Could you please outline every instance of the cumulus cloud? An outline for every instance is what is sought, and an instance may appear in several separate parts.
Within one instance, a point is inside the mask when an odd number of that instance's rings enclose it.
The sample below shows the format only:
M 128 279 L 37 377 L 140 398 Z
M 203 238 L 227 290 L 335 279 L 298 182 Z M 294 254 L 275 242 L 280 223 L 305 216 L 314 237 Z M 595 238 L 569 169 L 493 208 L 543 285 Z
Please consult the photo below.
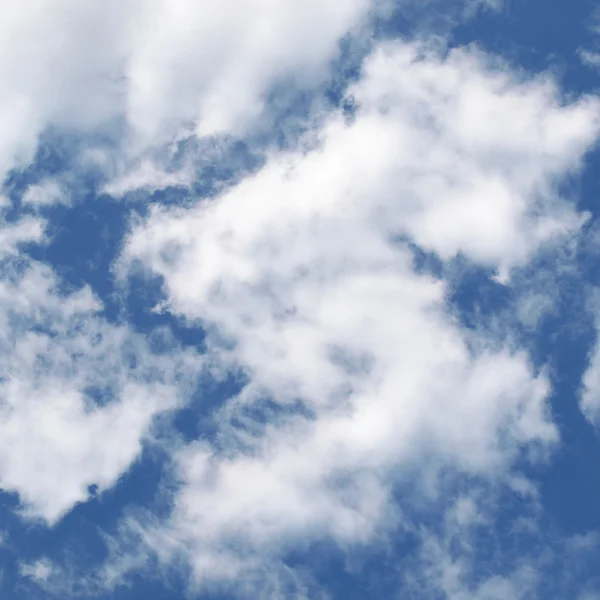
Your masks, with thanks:
M 5 125 L 0 141 L 0 173 L 17 164 L 25 164 L 33 157 L 39 134 L 51 127 L 90 133 L 124 123 L 134 149 L 168 142 L 183 130 L 202 134 L 237 133 L 247 129 L 261 113 L 268 92 L 275 83 L 295 81 L 310 88 L 327 78 L 327 63 L 336 56 L 338 40 L 349 32 L 356 32 L 384 2 L 363 0 L 309 2 L 281 0 L 274 2 L 264 0 L 219 2 L 183 0 L 146 0 L 134 3 L 94 1 L 83 4 L 72 0 L 62 0 L 58 4 L 44 0 L 31 0 L 7 7 L 0 28 L 0 53 L 12 57 L 0 68 L 0 115 Z
M 61 290 L 60 281 L 48 266 L 18 254 L 18 245 L 24 242 L 43 241 L 43 222 L 29 218 L 4 226 L 0 234 L 3 276 L 0 282 L 0 396 L 0 488 L 18 493 L 24 514 L 54 523 L 77 503 L 88 499 L 88 486 L 96 485 L 100 491 L 112 486 L 140 454 L 143 440 L 149 436 L 155 415 L 176 406 L 181 396 L 174 386 L 175 378 L 184 374 L 186 358 L 175 349 L 168 359 L 154 355 L 145 340 L 127 326 L 108 323 L 100 313 L 102 307 L 86 286 L 69 294 Z
M 167 517 L 129 515 L 96 584 L 112 586 L 151 557 L 163 564 L 185 563 L 195 584 L 228 583 L 251 597 L 287 597 L 283 580 L 289 576 L 296 597 L 316 597 L 282 560 L 288 551 L 325 539 L 346 550 L 381 539 L 394 528 L 416 530 L 407 514 L 412 504 L 436 505 L 447 479 L 464 477 L 534 497 L 530 483 L 513 475 L 514 463 L 545 461 L 560 438 L 546 405 L 550 387 L 546 373 L 533 369 L 528 356 L 477 330 L 465 330 L 447 308 L 448 281 L 415 269 L 413 247 L 432 253 L 445 265 L 459 257 L 495 273 L 495 280 L 510 286 L 513 269 L 526 266 L 542 247 L 572 238 L 586 218 L 560 192 L 563 178 L 577 172 L 598 138 L 600 105 L 594 98 L 564 99 L 551 77 L 520 73 L 473 47 L 451 49 L 398 41 L 375 44 L 345 94 L 345 111 L 327 110 L 291 150 L 270 152 L 263 166 L 210 199 L 198 198 L 183 207 L 150 207 L 149 216 L 134 221 L 115 269 L 126 290 L 128 276 L 140 270 L 162 277 L 164 299 L 157 307 L 207 331 L 206 357 L 174 347 L 159 355 L 133 326 L 109 320 L 89 287 L 69 291 L 49 265 L 31 258 L 23 246 L 44 243 L 45 221 L 34 216 L 9 217 L 10 202 L 1 199 L 0 254 L 0 488 L 18 493 L 22 514 L 54 524 L 97 486 L 100 492 L 115 485 L 153 438 L 156 416 L 183 406 L 189 398 L 190 384 L 202 369 L 243 374 L 245 386 L 215 411 L 215 439 L 163 440 L 174 474 Z M 220 3 L 186 0 L 143 0 L 135 3 L 28 0 L 8 9 L 0 27 L 0 52 L 14 57 L 0 68 L 0 116 L 7 125 L 0 138 L 0 173 L 31 161 L 42 131 L 72 129 L 86 141 L 80 160 L 101 167 L 111 178 L 102 191 L 113 195 L 195 183 L 194 159 L 172 166 L 181 140 L 229 139 L 249 134 L 260 122 L 272 90 L 283 85 L 312 90 L 326 81 L 344 35 L 359 36 L 368 20 L 389 5 L 382 1 L 232 0 Z M 452 556 L 452 539 L 491 520 L 467 493 L 448 509 L 445 536 L 421 536 L 419 559 L 434 588 L 450 598 L 526 598 L 537 586 L 536 574 L 526 567 L 469 584 L 471 555 Z M 32 184 L 22 193 L 22 206 L 36 212 L 68 197 L 69 176 Z M 22 576 L 65 590 L 62 571 L 46 558 L 22 565 Z M 585 380 L 584 412 L 595 412 L 600 359 L 595 355 Z M 535 325 L 545 310 L 544 299 L 532 295 L 520 304 L 521 319 Z M 98 132 L 111 134 L 108 148 L 94 148 Z
M 485 478 L 504 478 L 512 461 L 524 451 L 535 461 L 558 439 L 546 410 L 548 384 L 543 374 L 534 375 L 525 355 L 500 349 L 461 329 L 446 312 L 444 282 L 415 272 L 407 239 L 447 260 L 460 255 L 496 271 L 507 281 L 512 267 L 527 262 L 541 245 L 577 230 L 583 219 L 557 192 L 562 177 L 577 170 L 598 133 L 598 103 L 590 98 L 566 104 L 549 78 L 529 79 L 473 49 L 454 50 L 444 57 L 419 46 L 396 42 L 379 46 L 364 62 L 361 78 L 347 91 L 357 110 L 351 118 L 333 114 L 294 151 L 272 155 L 263 169 L 213 200 L 200 202 L 193 208 L 158 208 L 132 231 L 121 259 L 121 271 L 140 264 L 163 277 L 167 298 L 161 307 L 206 326 L 216 361 L 244 370 L 250 383 L 221 410 L 219 449 L 201 441 L 174 453 L 181 484 L 169 521 L 145 535 L 147 542 L 162 554 L 184 549 L 198 579 L 228 578 L 278 556 L 295 541 L 328 537 L 343 545 L 365 542 L 395 513 L 388 501 L 396 480 L 415 477 L 423 494 L 436 496 L 436 474 L 444 469 Z M 472 597 L 507 597 L 513 585 L 497 579 Z M 250 419 L 248 409 L 264 411 L 265 402 L 279 406 L 279 418 Z

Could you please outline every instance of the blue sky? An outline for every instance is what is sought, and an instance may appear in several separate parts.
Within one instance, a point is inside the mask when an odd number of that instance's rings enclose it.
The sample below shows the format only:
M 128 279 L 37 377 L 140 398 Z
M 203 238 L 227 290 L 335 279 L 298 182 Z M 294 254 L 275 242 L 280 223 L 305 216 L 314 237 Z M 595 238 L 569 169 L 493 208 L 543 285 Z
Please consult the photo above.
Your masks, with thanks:
M 596 198 L 600 171 L 600 16 L 592 2 L 331 0 L 271 0 L 97 2 L 28 0 L 8 9 L 0 27 L 0 110 L 0 169 L 3 182 L 0 197 L 0 587 L 1 598 L 253 599 L 600 600 L 600 347 L 600 224 Z

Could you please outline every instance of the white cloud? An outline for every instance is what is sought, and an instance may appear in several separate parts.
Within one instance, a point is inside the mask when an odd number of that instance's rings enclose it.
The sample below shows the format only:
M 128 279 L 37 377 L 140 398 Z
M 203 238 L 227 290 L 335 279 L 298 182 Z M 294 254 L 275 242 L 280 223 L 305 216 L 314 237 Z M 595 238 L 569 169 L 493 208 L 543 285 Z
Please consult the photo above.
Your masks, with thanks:
M 0 174 L 17 164 L 25 164 L 33 157 L 39 134 L 49 127 L 73 129 L 81 134 L 121 123 L 131 135 L 129 150 L 168 141 L 183 129 L 204 134 L 240 132 L 249 128 L 261 114 L 266 95 L 274 83 L 295 81 L 310 88 L 327 77 L 328 62 L 336 56 L 338 39 L 350 32 L 356 32 L 369 18 L 370 11 L 384 2 L 363 0 L 305 2 L 301 0 L 231 0 L 215 3 L 208 0 L 143 0 L 133 3 L 99 0 L 83 3 L 72 0 L 28 0 L 5 8 L 0 29 L 0 54 L 12 57 L 0 67 L 0 117 L 5 125 L 0 136 Z
M 600 426 L 600 344 L 596 341 L 590 352 L 589 364 L 584 374 L 582 384 L 583 382 L 580 404 L 581 410 L 591 424 L 597 427 Z M 597 325 L 595 330 L 598 331 Z
M 126 170 L 108 183 L 103 190 L 107 194 L 118 197 L 133 191 L 139 191 L 163 189 L 172 186 L 190 186 L 193 182 L 193 174 L 188 166 L 185 167 L 175 172 L 169 172 L 165 171 L 154 162 L 148 159 L 143 159 L 134 168 Z
M 579 49 L 578 54 L 582 62 L 589 67 L 596 68 L 600 67 L 600 53 L 594 52 L 589 50 Z
M 128 74 L 131 79 L 128 111 L 135 125 L 144 132 L 156 132 L 156 126 L 164 125 L 175 116 L 176 127 L 183 121 L 196 121 L 198 134 L 211 134 L 245 129 L 260 112 L 264 93 L 270 85 L 282 78 L 321 79 L 328 62 L 336 54 L 336 43 L 343 35 L 357 26 L 374 4 L 366 0 L 352 0 L 342 3 L 327 0 L 323 2 L 267 2 L 260 0 L 249 2 L 233 1 L 219 4 L 179 0 L 175 2 L 159 2 L 138 21 L 133 33 L 135 51 L 129 60 Z
M 149 219 L 134 229 L 123 254 L 121 269 L 139 261 L 164 277 L 167 299 L 162 308 L 205 324 L 212 333 L 213 353 L 223 364 L 243 367 L 251 383 L 221 411 L 221 453 L 200 441 L 174 454 L 182 484 L 169 522 L 142 534 L 159 554 L 184 551 L 199 581 L 229 577 L 273 559 L 298 540 L 331 538 L 343 545 L 368 541 L 393 514 L 388 495 L 396 480 L 415 480 L 422 493 L 435 495 L 438 470 L 504 479 L 513 459 L 524 450 L 536 461 L 558 436 L 546 412 L 547 380 L 532 373 L 525 355 L 504 350 L 460 329 L 445 310 L 445 283 L 414 272 L 405 237 L 449 260 L 459 253 L 480 264 L 497 268 L 505 280 L 513 266 L 526 263 L 541 245 L 577 229 L 583 218 L 556 191 L 561 177 L 577 168 L 598 134 L 598 105 L 593 99 L 566 104 L 548 78 L 528 79 L 472 49 L 455 50 L 444 58 L 400 42 L 380 46 L 365 63 L 362 78 L 348 91 L 357 101 L 357 114 L 349 123 L 334 115 L 307 141 L 310 148 L 272 156 L 264 168 L 214 200 L 201 202 L 194 208 L 156 208 Z M 285 409 L 300 400 L 312 416 L 291 416 L 262 425 L 244 416 L 247 405 L 259 407 L 267 397 Z M 500 579 L 489 582 L 477 597 L 507 597 L 514 588 Z
M 30 564 L 25 564 L 21 566 L 21 573 L 22 575 L 42 584 L 47 581 L 52 577 L 54 570 L 52 563 L 46 558 L 44 559 L 40 559 Z
M 3 272 L 0 288 L 0 488 L 18 492 L 24 514 L 54 523 L 75 504 L 88 498 L 88 486 L 95 484 L 101 491 L 112 486 L 139 456 L 143 440 L 150 437 L 153 419 L 158 413 L 176 407 L 184 390 L 175 387 L 175 377 L 186 374 L 188 358 L 175 347 L 169 358 L 153 355 L 146 340 L 126 327 L 108 323 L 98 312 L 102 307 L 87 287 L 67 295 L 59 291 L 60 283 L 49 267 L 16 254 L 19 241 L 42 240 L 43 222 L 31 219 L 4 226 L 0 234 Z M 200 361 L 194 363 L 194 369 L 200 367 Z
M 43 183 L 28 186 L 22 197 L 22 201 L 25 205 L 42 206 L 57 203 L 69 204 L 68 193 L 62 189 L 59 183 L 54 180 L 50 179 L 42 182 Z
M 583 64 L 591 68 L 596 69 L 600 68 L 600 53 L 598 53 L 598 47 L 597 40 L 598 39 L 593 39 L 591 44 L 587 47 L 581 45 L 577 50 L 577 54 Z M 589 32 L 593 34 L 595 38 L 600 34 L 600 11 L 596 8 L 589 14 L 586 24 Z
M 599 106 L 596 100 L 589 99 L 570 106 L 563 106 L 554 83 L 546 79 L 519 82 L 519 76 L 482 54 L 463 49 L 452 52 L 444 61 L 427 54 L 420 56 L 413 47 L 390 46 L 381 48 L 367 61 L 364 79 L 352 91 L 364 108 L 365 139 L 372 131 L 369 162 L 375 168 L 390 156 L 384 184 L 394 188 L 380 192 L 391 196 L 388 217 L 392 225 L 413 237 L 418 244 L 447 258 L 460 251 L 479 262 L 500 266 L 501 270 L 526 259 L 541 242 L 577 226 L 580 221 L 571 208 L 558 200 L 553 189 L 556 177 L 579 167 L 582 156 L 597 139 Z
M 8 225 L 4 223 L 0 223 L 0 260 L 5 259 L 7 255 L 17 252 L 19 248 L 22 244 L 42 241 L 44 225 L 42 221 L 31 217 L 25 217 L 15 223 Z
M 129 526 L 159 558 L 186 557 L 198 582 L 256 577 L 272 566 L 277 576 L 279 556 L 296 543 L 328 538 L 343 546 L 368 542 L 403 516 L 390 500 L 395 484 L 409 482 L 414 496 L 437 497 L 439 472 L 512 482 L 510 466 L 521 453 L 534 461 L 544 457 L 559 437 L 545 406 L 549 386 L 544 374 L 533 373 L 525 354 L 497 348 L 497 342 L 463 330 L 445 310 L 446 283 L 415 272 L 406 238 L 447 261 L 459 255 L 498 271 L 498 279 L 509 283 L 511 269 L 527 263 L 541 246 L 577 229 L 584 218 L 556 192 L 561 177 L 578 169 L 598 134 L 598 101 L 565 102 L 549 77 L 527 78 L 473 49 L 459 49 L 442 56 L 417 45 L 396 42 L 380 45 L 364 63 L 361 78 L 347 91 L 358 107 L 352 120 L 333 113 L 292 152 L 271 155 L 264 168 L 216 198 L 189 208 L 155 209 L 148 221 L 137 224 L 122 255 L 121 274 L 139 263 L 164 277 L 167 300 L 161 308 L 207 326 L 212 366 L 242 369 L 250 381 L 241 394 L 225 403 L 219 415 L 218 445 L 203 441 L 171 449 L 178 482 L 172 513 L 165 522 Z M 359 29 L 380 4 L 363 0 L 306 2 L 277 0 L 89 2 L 31 0 L 11 7 L 0 24 L 0 52 L 15 57 L 0 68 L 0 116 L 7 125 L 0 137 L 0 172 L 31 159 L 40 133 L 51 125 L 86 133 L 118 122 L 126 132 L 113 156 L 95 150 L 82 153 L 117 176 L 105 190 L 114 193 L 190 182 L 190 172 L 166 170 L 146 153 L 192 132 L 199 136 L 248 133 L 262 114 L 267 93 L 281 82 L 310 88 L 323 81 L 342 35 Z M 0 227 L 0 251 L 7 265 L 0 286 L 0 487 L 18 492 L 26 513 L 53 523 L 88 495 L 88 485 L 110 488 L 138 457 L 156 415 L 175 407 L 186 390 L 178 379 L 204 367 L 198 359 L 174 349 L 169 358 L 153 356 L 145 339 L 125 326 L 107 323 L 89 289 L 64 295 L 51 268 L 17 255 L 21 243 L 42 240 L 44 222 L 30 218 Z M 454 598 L 508 598 L 526 594 L 531 584 L 528 571 L 490 579 L 475 589 L 464 590 L 462 569 L 440 546 L 433 549 L 447 594 Z M 38 205 L 59 199 L 58 184 L 48 182 L 25 191 L 24 203 Z M 263 422 L 248 417 L 249 405 L 259 411 L 267 398 L 278 406 L 279 415 Z M 458 524 L 477 523 L 479 515 L 468 497 L 455 510 Z M 55 572 L 42 560 L 21 570 L 43 584 Z M 534 322 L 539 312 L 534 298 L 524 309 Z M 89 396 L 102 391 L 108 401 L 96 404 Z M 140 563 L 120 560 L 121 571 Z

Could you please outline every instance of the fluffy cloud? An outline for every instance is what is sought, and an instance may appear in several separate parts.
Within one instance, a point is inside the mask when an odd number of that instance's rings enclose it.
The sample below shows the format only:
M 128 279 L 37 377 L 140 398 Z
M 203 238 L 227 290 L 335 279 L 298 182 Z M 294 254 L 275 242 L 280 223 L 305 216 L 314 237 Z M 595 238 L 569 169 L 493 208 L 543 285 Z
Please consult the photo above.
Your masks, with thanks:
M 99 313 L 101 306 L 87 287 L 71 293 L 62 292 L 59 280 L 47 266 L 18 254 L 19 244 L 29 241 L 42 242 L 44 222 L 29 218 L 4 226 L 0 231 L 3 277 L 0 283 L 0 396 L 0 488 L 18 493 L 24 513 L 53 523 L 77 503 L 88 499 L 88 486 L 96 485 L 100 491 L 112 486 L 140 454 L 142 441 L 150 436 L 152 422 L 157 413 L 176 407 L 181 395 L 174 385 L 175 379 L 185 374 L 187 358 L 175 348 L 169 358 L 154 355 L 145 340 L 125 326 L 108 323 Z
M 139 568 L 147 550 L 167 563 L 183 556 L 198 583 L 236 581 L 250 596 L 283 597 L 278 578 L 286 570 L 279 559 L 289 550 L 324 538 L 346 548 L 372 541 L 393 527 L 410 527 L 403 512 L 411 502 L 436 502 L 442 478 L 466 477 L 526 489 L 510 472 L 516 459 L 543 460 L 559 438 L 547 411 L 548 380 L 530 366 L 528 357 L 457 323 L 446 307 L 447 282 L 415 270 L 411 243 L 447 262 L 459 256 L 491 270 L 507 284 L 513 268 L 526 264 L 543 247 L 577 231 L 584 218 L 559 192 L 562 178 L 577 171 L 598 135 L 599 102 L 589 97 L 567 103 L 549 77 L 528 78 L 472 48 L 436 52 L 423 45 L 396 42 L 377 45 L 346 94 L 346 113 L 325 114 L 292 151 L 271 153 L 264 167 L 214 198 L 177 208 L 153 207 L 148 218 L 134 224 L 117 267 L 123 279 L 139 267 L 162 277 L 166 298 L 158 310 L 169 311 L 208 331 L 208 355 L 202 359 L 174 347 L 160 356 L 130 326 L 109 322 L 88 287 L 65 293 L 53 269 L 21 252 L 24 242 L 43 243 L 44 221 L 30 216 L 14 221 L 2 212 L 0 303 L 0 488 L 18 493 L 24 514 L 54 522 L 88 496 L 88 486 L 109 489 L 137 458 L 157 415 L 183 405 L 190 381 L 208 363 L 219 372 L 242 371 L 248 383 L 216 413 L 216 438 L 164 446 L 170 451 L 177 483 L 167 519 L 129 519 L 124 527 L 145 546 L 105 567 L 103 582 L 117 582 L 123 571 Z M 280 84 L 310 89 L 326 80 L 341 37 L 355 32 L 388 3 L 363 0 L 195 2 L 191 0 L 144 0 L 134 3 L 27 0 L 7 10 L 0 27 L 0 52 L 14 57 L 0 68 L 0 114 L 6 126 L 0 137 L 0 173 L 32 159 L 40 133 L 52 127 L 81 133 L 116 132 L 116 148 L 86 148 L 82 155 L 116 177 L 103 190 L 113 194 L 193 182 L 194 164 L 174 173 L 165 161 L 183 137 L 243 136 L 259 122 L 270 93 Z M 430 537 L 419 555 L 439 589 L 452 598 L 521 598 L 536 586 L 527 568 L 468 586 L 469 563 L 452 556 L 449 541 Z M 67 197 L 68 178 L 29 186 L 21 200 L 36 210 Z M 61 586 L 61 570 L 44 559 L 23 566 L 23 576 Z M 587 414 L 594 412 L 600 359 L 594 357 L 583 402 Z M 456 530 L 477 517 L 468 497 L 455 511 Z M 538 298 L 522 308 L 536 322 Z M 407 490 L 405 502 L 393 502 L 397 489 Z
M 18 163 L 28 163 L 35 150 L 39 134 L 49 127 L 66 128 L 82 133 L 124 124 L 133 145 L 130 150 L 169 141 L 183 130 L 207 134 L 243 131 L 260 115 L 268 92 L 275 83 L 293 81 L 312 86 L 326 78 L 328 62 L 336 55 L 339 38 L 352 31 L 356 31 L 383 2 L 364 0 L 306 2 L 282 0 L 225 1 L 155 0 L 127 3 L 112 0 L 92 2 L 30 0 L 6 8 L 0 27 L 0 53 L 12 57 L 0 67 L 0 116 L 5 124 L 0 140 L 0 174 Z
M 543 375 L 534 376 L 525 355 L 492 348 L 490 341 L 461 329 L 446 312 L 444 282 L 415 272 L 407 239 L 447 260 L 459 255 L 496 270 L 506 281 L 513 266 L 525 263 L 540 246 L 577 229 L 582 219 L 557 192 L 561 178 L 578 168 L 598 133 L 598 103 L 589 99 L 566 105 L 548 78 L 528 79 L 472 49 L 456 50 L 443 57 L 413 44 L 393 43 L 378 47 L 364 64 L 362 78 L 347 91 L 357 110 L 350 118 L 332 115 L 293 152 L 272 155 L 263 169 L 213 200 L 200 202 L 193 208 L 158 208 L 131 233 L 120 266 L 141 265 L 162 276 L 167 297 L 162 307 L 207 327 L 216 361 L 244 370 L 250 383 L 221 410 L 218 449 L 201 441 L 174 454 L 181 484 L 169 522 L 143 533 L 149 545 L 163 553 L 184 551 L 199 580 L 230 577 L 275 557 L 300 540 L 330 538 L 343 545 L 366 541 L 394 514 L 388 496 L 398 480 L 415 480 L 424 495 L 436 494 L 436 476 L 443 470 L 486 478 L 505 478 L 512 461 L 524 450 L 535 461 L 558 437 L 545 409 L 548 385 Z M 487 584 L 499 598 L 511 592 L 510 584 L 500 580 Z

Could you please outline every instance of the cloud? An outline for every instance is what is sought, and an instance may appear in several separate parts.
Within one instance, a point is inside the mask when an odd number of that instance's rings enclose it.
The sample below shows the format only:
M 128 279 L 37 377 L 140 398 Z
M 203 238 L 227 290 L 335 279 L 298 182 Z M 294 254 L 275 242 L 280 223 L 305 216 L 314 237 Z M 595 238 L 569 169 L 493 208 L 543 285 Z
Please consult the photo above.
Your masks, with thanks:
M 119 197 L 131 192 L 138 192 L 148 190 L 154 191 L 158 189 L 164 189 L 171 186 L 189 187 L 193 182 L 193 173 L 190 172 L 190 168 L 186 167 L 175 172 L 168 172 L 163 170 L 154 163 L 147 159 L 142 159 L 138 165 L 113 179 L 104 187 L 103 191 L 112 196 Z
M 598 324 L 596 319 L 594 330 L 596 339 L 589 352 L 589 361 L 582 378 L 581 394 L 579 403 L 581 411 L 590 423 L 596 427 L 600 426 L 600 345 L 598 342 Z M 590 308 L 597 314 L 597 292 L 594 290 L 590 304 Z
M 600 66 L 600 53 L 594 52 L 589 50 L 579 49 L 578 54 L 581 60 L 585 65 L 590 67 L 596 69 Z
M 44 206 L 56 203 L 68 204 L 69 200 L 66 193 L 56 181 L 50 179 L 45 181 L 40 184 L 36 184 L 28 186 L 22 197 L 23 204 L 30 205 L 35 207 Z
M 454 50 L 443 56 L 417 45 L 396 42 L 380 45 L 364 63 L 361 77 L 347 92 L 357 108 L 351 119 L 334 113 L 292 152 L 274 153 L 263 168 L 218 197 L 187 208 L 153 208 L 150 217 L 133 228 L 120 262 L 121 275 L 141 265 L 163 278 L 167 298 L 161 307 L 207 328 L 213 361 L 245 372 L 249 384 L 220 411 L 218 446 L 199 441 L 173 453 L 181 486 L 168 521 L 137 532 L 164 559 L 183 553 L 199 582 L 235 578 L 278 560 L 292 546 L 326 538 L 346 547 L 371 541 L 403 511 L 389 501 L 399 481 L 413 481 L 415 495 L 436 497 L 440 472 L 503 481 L 517 456 L 541 461 L 559 437 L 545 407 L 549 387 L 544 374 L 533 374 L 526 355 L 498 347 L 497 341 L 462 330 L 446 311 L 446 282 L 415 272 L 408 240 L 448 261 L 459 255 L 498 272 L 506 282 L 513 267 L 527 263 L 539 248 L 577 230 L 584 218 L 557 192 L 561 178 L 578 170 L 598 133 L 598 103 L 588 98 L 568 104 L 548 77 L 527 78 L 473 49 Z M 489 582 L 474 597 L 506 597 L 514 589 L 500 578 Z
M 173 464 L 167 517 L 129 513 L 111 550 L 113 556 L 83 589 L 116 585 L 132 570 L 184 563 L 195 585 L 224 585 L 252 597 L 316 597 L 311 580 L 285 563 L 288 552 L 326 540 L 345 552 L 384 540 L 391 531 L 416 532 L 410 511 L 419 505 L 436 510 L 447 479 L 508 488 L 533 498 L 532 484 L 514 475 L 515 464 L 545 462 L 559 438 L 546 403 L 550 388 L 545 372 L 534 370 L 526 353 L 502 345 L 489 331 L 464 329 L 448 309 L 449 281 L 416 271 L 412 247 L 434 254 L 445 266 L 459 257 L 494 273 L 496 280 L 510 286 L 513 270 L 526 267 L 542 248 L 573 238 L 586 218 L 560 191 L 563 178 L 578 172 L 598 137 L 598 99 L 566 100 L 549 76 L 528 77 L 472 47 L 450 50 L 397 41 L 376 44 L 345 94 L 346 111 L 326 111 L 290 151 L 269 150 L 264 166 L 209 199 L 199 197 L 185 207 L 151 207 L 148 217 L 135 220 L 116 268 L 124 287 L 130 274 L 142 270 L 161 277 L 166 298 L 157 308 L 207 332 L 207 354 L 203 357 L 174 345 L 161 354 L 133 326 L 109 320 L 89 287 L 69 291 L 53 269 L 24 252 L 25 244 L 44 244 L 45 221 L 29 216 L 11 220 L 4 200 L 0 236 L 0 488 L 18 493 L 22 515 L 54 525 L 96 486 L 100 492 L 112 487 L 159 434 L 152 428 L 158 416 L 186 405 L 195 378 L 206 368 L 218 373 L 242 373 L 247 384 L 215 411 L 216 435 L 186 443 L 161 438 Z M 10 8 L 0 27 L 0 49 L 15 58 L 0 68 L 0 115 L 7 126 L 0 138 L 0 172 L 30 162 L 42 132 L 51 129 L 74 131 L 86 141 L 81 160 L 101 166 L 112 179 L 102 190 L 112 195 L 194 183 L 194 160 L 173 166 L 181 140 L 241 138 L 262 124 L 269 95 L 278 85 L 313 90 L 326 81 L 341 38 L 350 33 L 360 38 L 364 25 L 388 3 L 351 0 L 344 2 L 143 0 L 137 3 L 60 1 L 30 0 Z M 445 535 L 429 530 L 419 538 L 421 569 L 449 599 L 524 598 L 537 590 L 537 574 L 527 566 L 471 581 L 474 554 L 452 555 L 451 539 L 492 520 L 467 493 L 448 509 Z M 68 176 L 31 185 L 21 197 L 27 211 L 62 200 L 70 184 Z M 70 589 L 58 567 L 44 558 L 22 566 L 21 573 L 49 589 Z M 534 294 L 520 304 L 520 319 L 535 326 L 549 308 Z M 585 380 L 584 412 L 593 413 L 600 358 L 595 357 Z M 109 133 L 111 149 L 94 147 L 98 132 Z
M 600 11 L 596 8 L 591 11 L 586 22 L 588 33 L 592 34 L 592 39 L 585 44 L 577 48 L 577 55 L 583 64 L 593 69 L 598 69 L 600 66 L 600 53 L 598 53 L 598 42 L 597 38 L 600 33 Z
M 72 0 L 62 0 L 58 4 L 44 0 L 29 0 L 7 9 L 0 27 L 0 53 L 12 56 L 0 69 L 0 116 L 5 124 L 0 141 L 0 174 L 32 160 L 40 134 L 50 127 L 83 133 L 126 131 L 123 148 L 137 156 L 138 149 L 168 142 L 183 131 L 202 134 L 239 133 L 252 125 L 260 115 L 269 91 L 274 84 L 293 81 L 311 89 L 327 78 L 329 62 L 338 54 L 338 42 L 345 34 L 358 31 L 383 2 L 366 0 L 303 2 L 298 0 L 213 2 L 186 0 L 144 0 L 134 3 L 95 0 L 84 5 Z
M 3 228 L 0 233 L 3 275 L 0 282 L 0 395 L 0 488 L 19 493 L 23 515 L 40 517 L 52 525 L 76 504 L 89 498 L 88 486 L 96 485 L 100 491 L 112 487 L 140 454 L 143 441 L 151 437 L 151 427 L 156 414 L 176 407 L 185 388 L 183 377 L 200 368 L 200 362 L 174 348 L 168 358 L 154 354 L 145 339 L 126 326 L 107 322 L 101 314 L 102 306 L 87 287 L 71 292 L 63 291 L 59 280 L 48 266 L 19 254 L 18 244 L 27 241 L 43 242 L 43 221 L 25 218 Z M 185 366 L 187 360 L 194 363 L 193 370 Z
M 54 570 L 52 563 L 47 559 L 40 559 L 30 564 L 25 564 L 21 566 L 21 574 L 26 577 L 30 578 L 37 582 L 43 583 L 50 579 Z

